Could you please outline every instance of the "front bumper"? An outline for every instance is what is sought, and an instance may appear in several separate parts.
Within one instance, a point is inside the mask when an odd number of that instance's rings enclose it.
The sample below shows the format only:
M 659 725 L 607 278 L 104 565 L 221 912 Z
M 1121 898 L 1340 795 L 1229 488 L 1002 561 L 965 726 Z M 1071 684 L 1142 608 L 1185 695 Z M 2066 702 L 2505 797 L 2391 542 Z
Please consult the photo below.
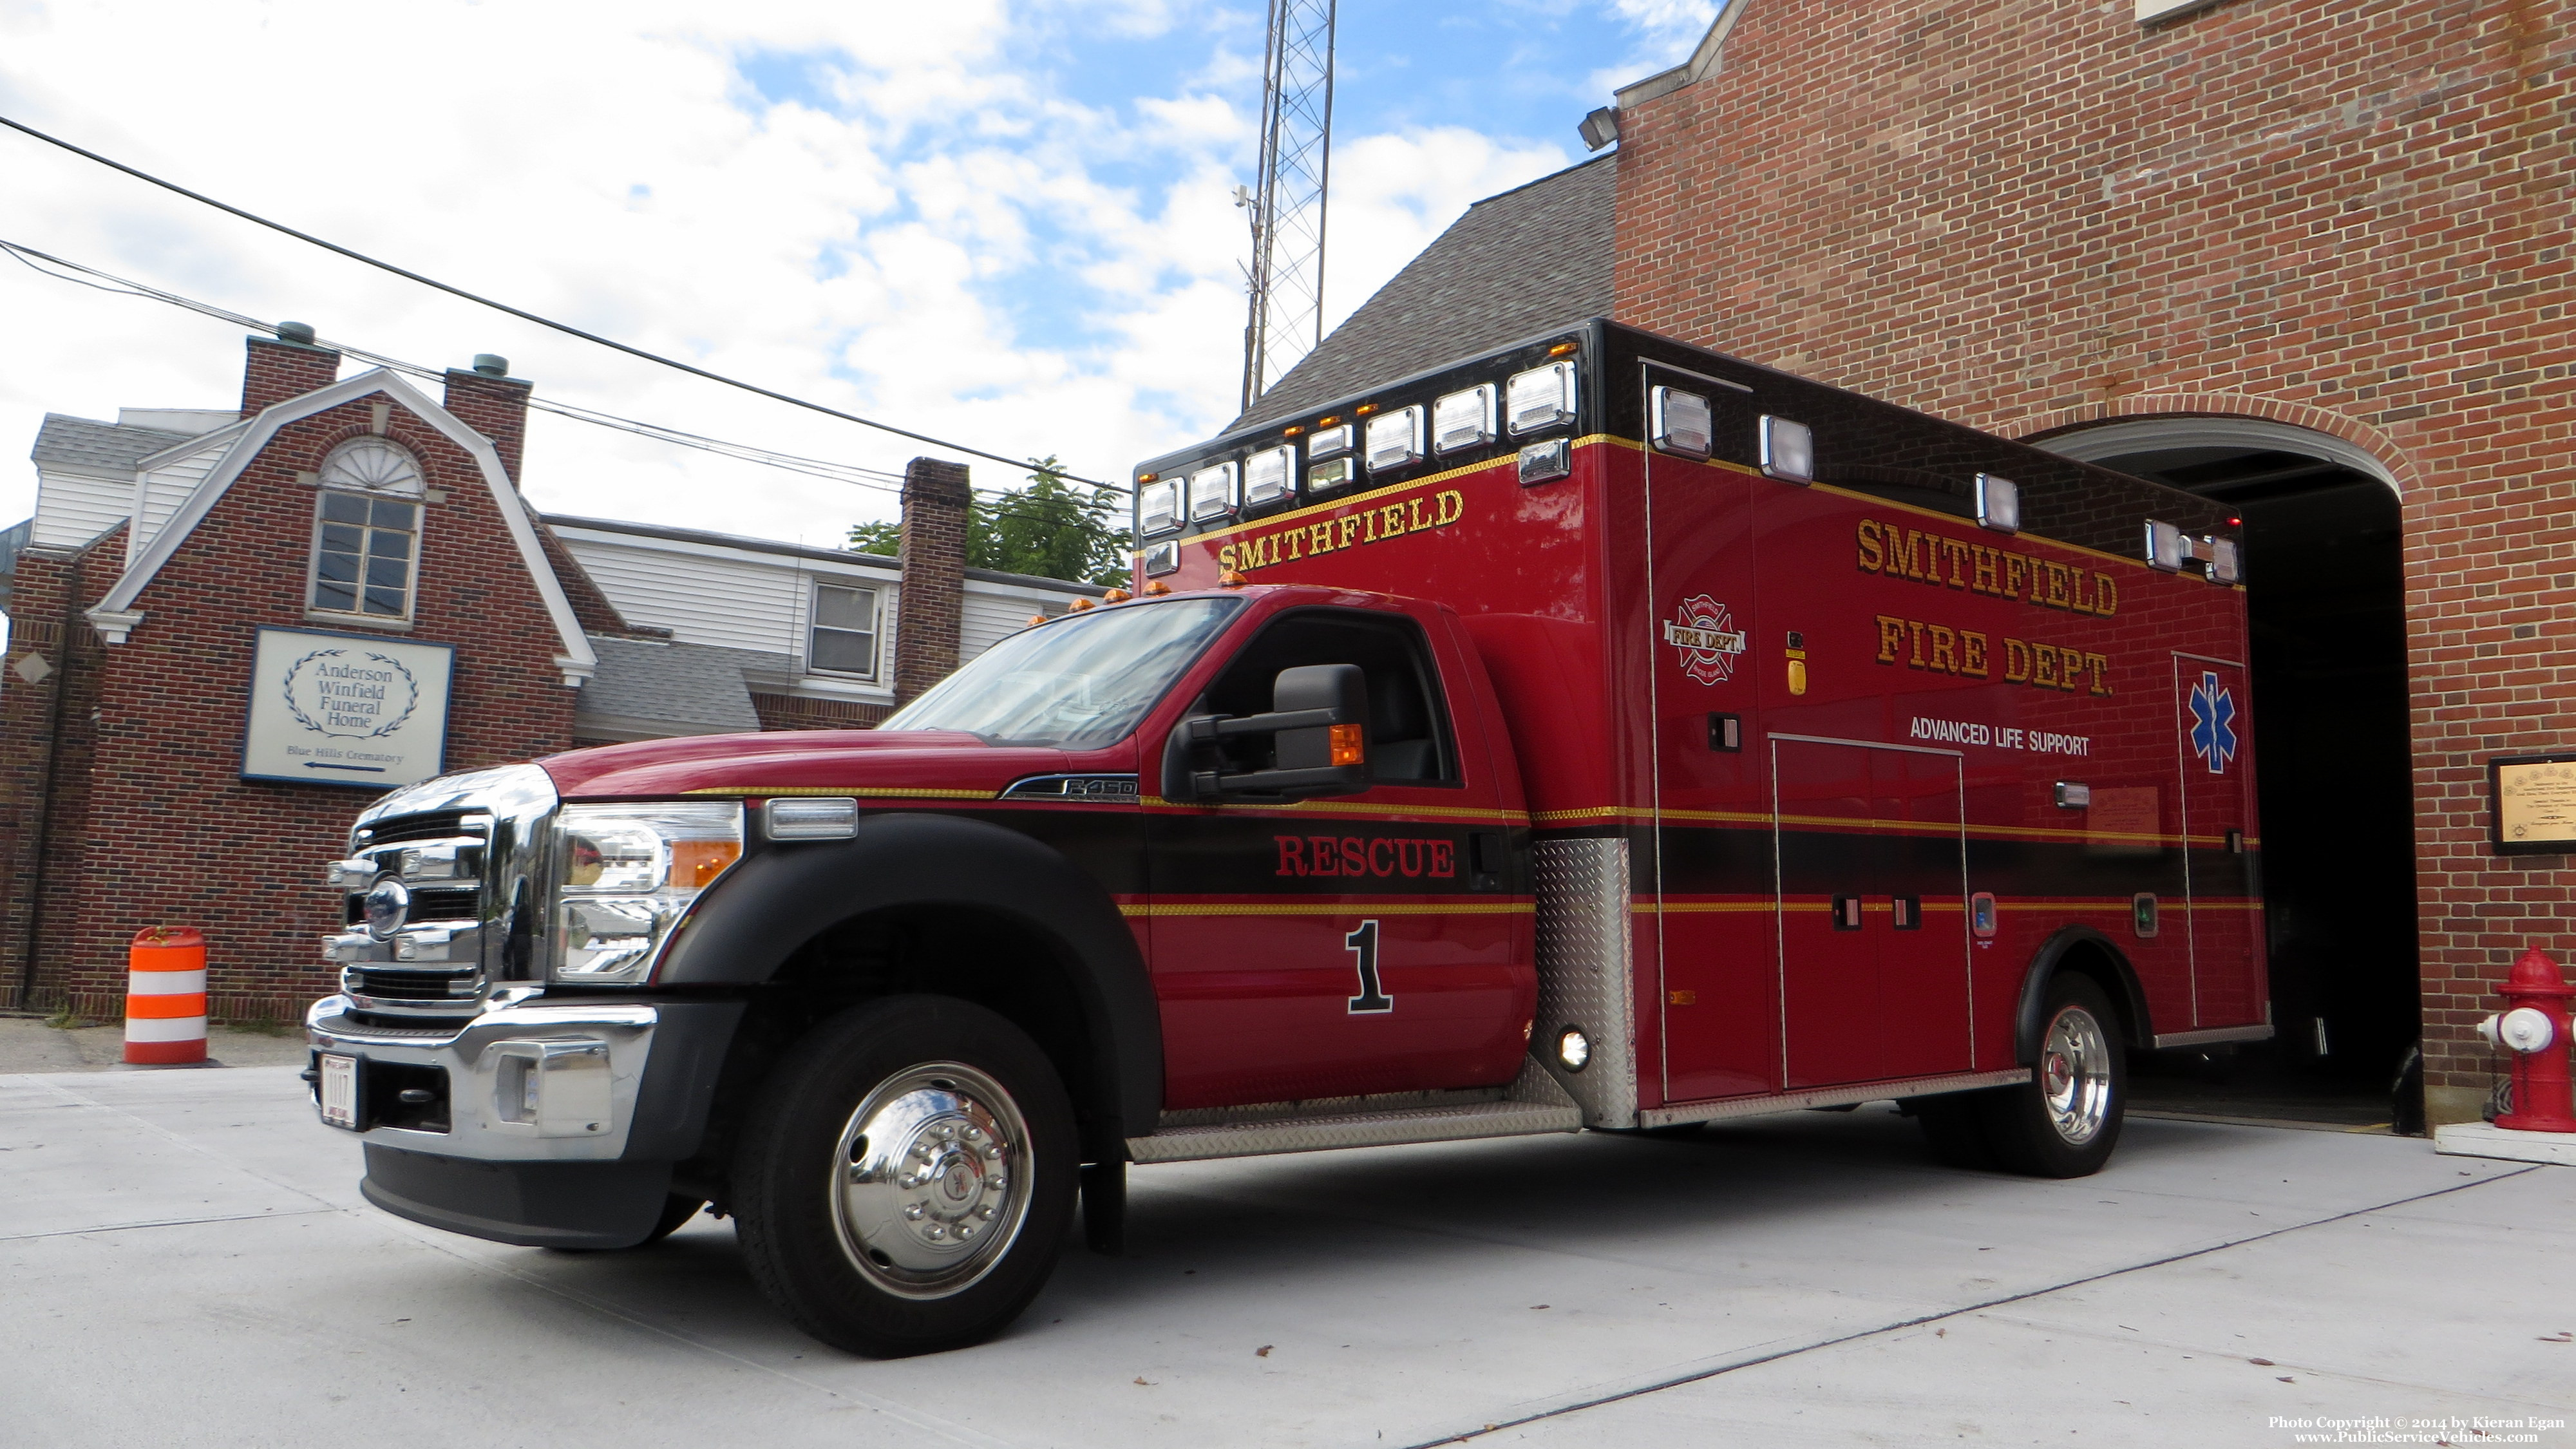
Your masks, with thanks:
M 356 1020 L 348 997 L 332 996 L 309 1009 L 305 1025 L 313 1051 L 360 1058 L 360 1119 L 368 1166 L 365 1194 L 379 1206 L 415 1221 L 504 1242 L 553 1246 L 615 1247 L 640 1240 L 662 1208 L 674 1164 L 699 1151 L 718 1075 L 744 1004 L 740 1002 L 530 999 L 499 1005 L 459 1025 L 389 1027 Z M 432 1099 L 427 1107 L 403 1108 L 367 1099 L 402 1086 Z M 442 1086 L 444 1117 L 435 1111 Z

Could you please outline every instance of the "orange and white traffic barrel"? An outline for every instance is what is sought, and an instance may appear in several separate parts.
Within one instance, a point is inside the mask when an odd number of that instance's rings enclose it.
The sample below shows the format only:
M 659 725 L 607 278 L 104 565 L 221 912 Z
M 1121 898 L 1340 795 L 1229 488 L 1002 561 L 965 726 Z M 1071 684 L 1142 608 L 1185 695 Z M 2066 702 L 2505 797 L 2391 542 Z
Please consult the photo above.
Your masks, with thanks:
M 193 926 L 164 926 L 146 928 L 134 935 L 129 950 L 129 984 L 126 1002 L 124 1062 L 137 1065 L 184 1065 L 205 1062 L 207 1047 L 206 947 L 203 935 Z

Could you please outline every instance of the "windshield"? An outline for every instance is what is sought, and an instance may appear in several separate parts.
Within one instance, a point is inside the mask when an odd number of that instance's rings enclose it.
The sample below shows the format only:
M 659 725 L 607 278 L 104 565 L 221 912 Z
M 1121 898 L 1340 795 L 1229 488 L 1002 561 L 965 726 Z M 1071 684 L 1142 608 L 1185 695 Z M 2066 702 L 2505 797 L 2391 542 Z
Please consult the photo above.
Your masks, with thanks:
M 1014 635 L 985 652 L 879 725 L 880 730 L 951 730 L 972 732 L 989 744 L 1050 745 L 1071 749 L 1100 748 L 1125 737 L 1243 603 L 1238 598 L 1186 598 L 1120 607 L 1072 617 Z

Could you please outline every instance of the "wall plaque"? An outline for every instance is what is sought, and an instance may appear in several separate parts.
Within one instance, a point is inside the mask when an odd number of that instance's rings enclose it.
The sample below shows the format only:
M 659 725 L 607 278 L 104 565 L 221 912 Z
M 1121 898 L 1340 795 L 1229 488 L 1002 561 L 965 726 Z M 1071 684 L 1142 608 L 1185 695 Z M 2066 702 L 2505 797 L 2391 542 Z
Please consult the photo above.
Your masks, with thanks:
M 454 648 L 445 644 L 317 631 L 263 628 L 258 633 L 241 775 L 244 779 L 279 780 L 385 790 L 426 780 L 442 773 Z
M 2489 775 L 2493 849 L 2500 854 L 2549 854 L 2576 853 L 2576 752 L 2490 758 Z

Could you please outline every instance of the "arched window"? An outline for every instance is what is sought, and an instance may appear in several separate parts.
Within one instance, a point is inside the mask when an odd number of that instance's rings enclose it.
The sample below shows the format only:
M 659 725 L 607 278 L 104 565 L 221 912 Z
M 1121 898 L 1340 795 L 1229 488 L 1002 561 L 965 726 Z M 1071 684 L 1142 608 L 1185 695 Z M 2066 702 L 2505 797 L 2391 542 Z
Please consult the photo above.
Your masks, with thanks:
M 379 620 L 408 620 L 411 616 L 420 540 L 421 498 L 426 486 L 418 463 L 402 447 L 372 435 L 343 444 L 327 457 L 320 471 L 309 600 L 312 610 Z

